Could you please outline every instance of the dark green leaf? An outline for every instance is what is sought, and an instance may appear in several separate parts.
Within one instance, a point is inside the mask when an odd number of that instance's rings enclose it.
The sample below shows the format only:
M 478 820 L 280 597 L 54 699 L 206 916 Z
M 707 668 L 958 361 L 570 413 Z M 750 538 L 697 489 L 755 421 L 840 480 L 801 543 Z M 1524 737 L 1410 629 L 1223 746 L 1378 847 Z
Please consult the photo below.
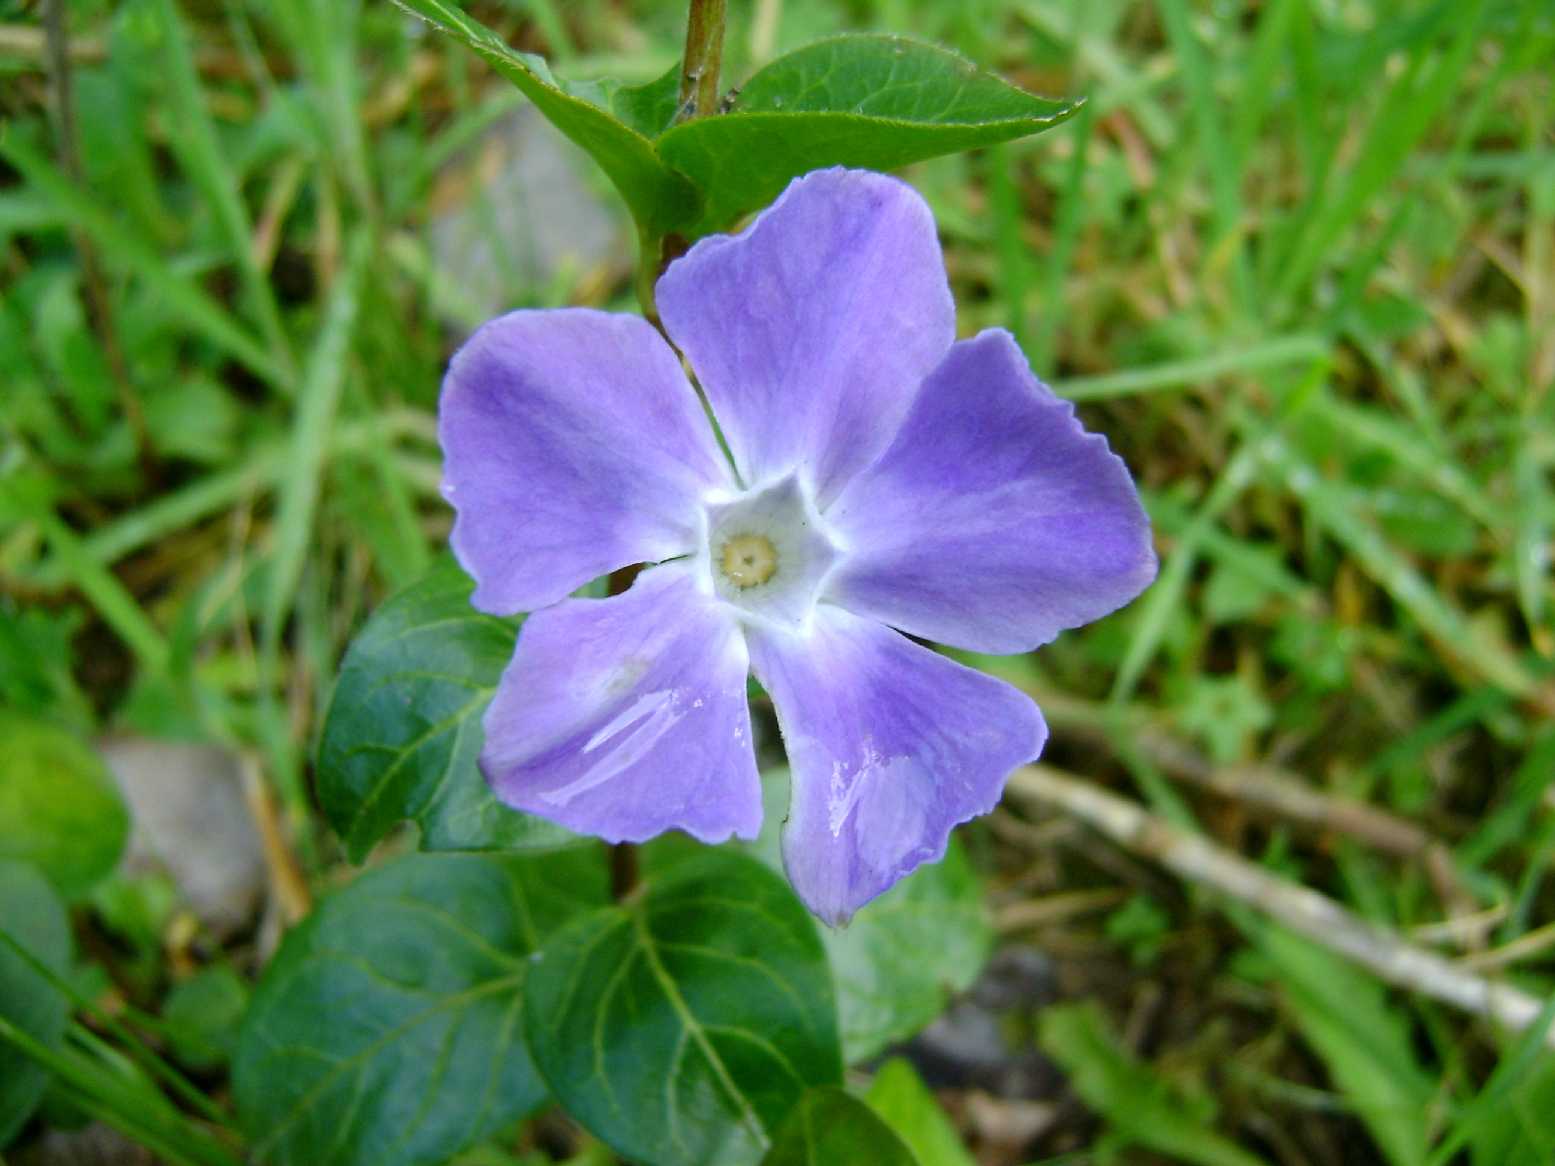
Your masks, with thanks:
M 238 1109 L 257 1161 L 285 1166 L 412 1166 L 439 1163 L 537 1106 L 546 1094 L 524 1045 L 518 1014 L 532 956 L 559 925 L 606 901 L 607 883 L 601 851 L 593 847 L 543 856 L 415 855 L 366 874 L 326 901 L 288 937 L 261 982 L 241 1034 L 233 1077 Z
M 652 1166 L 740 1166 L 758 1161 L 787 1113 L 807 1086 L 839 1081 L 841 1069 L 831 984 L 814 922 L 782 880 L 750 858 L 723 851 L 711 851 L 672 865 L 650 878 L 636 899 L 581 919 L 553 939 L 533 966 L 523 1013 L 530 1047 L 546 1082 L 572 1116 L 625 1157 Z
M 845 1163 L 867 1163 L 871 1166 L 918 1166 L 917 1161 L 904 1143 L 869 1107 L 837 1087 L 822 1087 L 809 1091 L 790 1115 L 762 1166 L 834 1166 Z
M 129 818 L 111 775 L 96 753 L 74 735 L 45 722 L 0 709 L 0 857 L 33 862 L 67 899 L 83 894 L 115 868 L 128 836 Z
M 1060 123 L 1078 109 L 1078 103 L 1049 100 L 1024 92 L 949 50 L 890 36 L 854 35 L 822 40 L 774 60 L 745 83 L 730 114 L 699 118 L 671 128 L 657 140 L 660 155 L 701 189 L 706 204 L 695 234 L 723 228 L 742 213 L 767 205 L 795 176 L 825 166 L 844 165 L 886 171 L 920 160 L 1032 135 Z
M 515 624 L 477 612 L 468 604 L 473 585 L 452 561 L 438 565 L 427 577 L 391 598 L 374 613 L 347 653 L 325 721 L 318 757 L 318 793 L 321 807 L 357 862 L 402 819 L 419 824 L 423 849 L 546 849 L 567 843 L 572 836 L 557 826 L 506 808 L 492 796 L 476 764 L 482 740 L 481 718 L 515 646 Z
M 552 76 L 543 59 L 516 51 L 449 0 L 396 0 L 403 8 L 470 47 L 529 98 L 546 118 L 594 158 L 624 198 L 641 228 L 655 236 L 682 225 L 694 217 L 697 200 L 695 188 L 660 159 L 651 141 L 633 126 L 642 125 L 646 110 L 655 108 L 656 99 L 618 89 L 600 105 L 565 91 Z
M 846 1064 L 856 1064 L 922 1029 L 940 1015 L 952 995 L 969 987 L 987 961 L 993 938 L 978 878 L 954 836 L 942 862 L 922 867 L 878 899 L 864 906 L 844 929 L 820 928 L 836 983 L 841 1036 Z M 779 848 L 780 828 L 787 814 L 790 778 L 779 768 L 763 775 L 764 829 L 753 850 L 776 871 L 783 870 Z
M 870 1107 L 907 1144 L 921 1166 L 977 1166 L 949 1117 L 910 1063 L 904 1059 L 894 1058 L 881 1067 L 871 1084 L 866 1099 Z
M 47 1046 L 56 1047 L 62 1042 L 69 1012 L 67 999 L 33 966 L 28 956 L 60 975 L 65 973 L 70 956 L 70 935 L 64 907 L 45 878 L 29 864 L 0 859 L 0 1017 Z M 48 1084 L 48 1074 L 11 1045 L 0 1038 L 0 1147 L 4 1147 L 28 1120 Z

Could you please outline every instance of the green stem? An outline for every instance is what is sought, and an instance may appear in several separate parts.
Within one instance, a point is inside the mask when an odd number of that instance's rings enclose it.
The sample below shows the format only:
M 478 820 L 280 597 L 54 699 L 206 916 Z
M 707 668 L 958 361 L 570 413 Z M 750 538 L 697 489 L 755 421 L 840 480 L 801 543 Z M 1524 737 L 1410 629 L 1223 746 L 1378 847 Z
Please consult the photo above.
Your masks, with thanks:
M 640 230 L 637 264 L 635 276 L 635 289 L 640 306 L 645 318 L 658 328 L 659 324 L 655 295 L 655 286 L 661 271 L 660 259 L 662 239 L 646 230 Z
M 726 17 L 726 0 L 691 0 L 685 52 L 682 64 L 680 95 L 681 120 L 687 120 L 716 112 L 719 99 L 719 86 Z

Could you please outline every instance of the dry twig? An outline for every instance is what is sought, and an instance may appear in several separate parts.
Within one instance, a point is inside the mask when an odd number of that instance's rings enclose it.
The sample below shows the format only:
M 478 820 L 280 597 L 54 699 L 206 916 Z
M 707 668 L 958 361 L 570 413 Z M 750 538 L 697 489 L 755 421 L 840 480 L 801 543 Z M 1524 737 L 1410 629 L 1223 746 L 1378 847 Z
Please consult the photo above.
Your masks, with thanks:
M 1541 1010 L 1542 1002 L 1518 989 L 1489 980 L 1355 916 L 1333 900 L 1309 888 L 1287 881 L 1201 837 L 1176 828 L 1126 800 L 1048 766 L 1029 766 L 1012 775 L 1008 788 L 1016 797 L 1060 809 L 1133 852 L 1156 862 L 1181 877 L 1256 909 L 1279 924 L 1363 966 L 1391 985 L 1414 991 L 1519 1031 L 1529 1028 Z M 1546 1043 L 1555 1048 L 1555 1032 L 1546 1034 Z

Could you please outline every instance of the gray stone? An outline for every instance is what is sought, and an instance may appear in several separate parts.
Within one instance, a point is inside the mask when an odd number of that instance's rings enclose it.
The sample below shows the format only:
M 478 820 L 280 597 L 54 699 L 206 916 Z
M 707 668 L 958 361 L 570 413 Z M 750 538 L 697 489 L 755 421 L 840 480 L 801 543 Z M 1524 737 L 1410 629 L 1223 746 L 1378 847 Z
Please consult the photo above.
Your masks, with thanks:
M 22 1149 L 7 1152 L 14 1166 L 159 1166 L 160 1160 L 148 1150 L 136 1144 L 112 1128 L 100 1123 L 94 1123 L 77 1130 L 48 1130 Z
M 450 163 L 450 169 L 465 178 L 470 192 L 457 206 L 434 217 L 430 225 L 431 246 L 440 279 L 458 290 L 461 300 L 484 315 L 494 315 L 535 299 L 563 271 L 581 272 L 631 254 L 624 208 L 616 201 L 604 202 L 583 176 L 596 168 L 592 160 L 551 126 L 533 107 L 526 104 L 496 124 L 473 146 Z
M 162 869 L 172 879 L 187 906 L 204 925 L 218 935 L 226 935 L 246 925 L 254 915 L 265 885 L 266 871 L 261 843 L 243 797 L 241 763 L 233 753 L 213 745 L 121 736 L 104 739 L 99 746 L 129 805 L 134 824 L 125 860 L 126 874 Z

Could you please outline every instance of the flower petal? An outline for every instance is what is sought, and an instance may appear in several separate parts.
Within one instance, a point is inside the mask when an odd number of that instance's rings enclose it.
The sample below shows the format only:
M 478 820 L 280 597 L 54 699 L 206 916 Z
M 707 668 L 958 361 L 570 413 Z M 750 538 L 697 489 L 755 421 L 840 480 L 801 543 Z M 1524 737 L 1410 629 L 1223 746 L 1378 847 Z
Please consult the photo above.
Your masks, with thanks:
M 823 506 L 847 478 L 874 458 L 889 440 L 924 376 L 939 362 L 954 338 L 954 311 L 932 216 L 920 195 L 898 180 L 867 172 L 831 168 L 798 179 L 740 235 L 705 238 L 669 268 L 657 284 L 657 305 L 668 334 L 688 359 L 707 395 L 746 484 L 760 485 L 797 466 L 804 466 L 818 502 Z
M 754 628 L 747 633 L 756 674 L 775 702 L 792 771 L 793 792 L 781 846 L 788 875 L 804 902 L 823 920 L 836 926 L 922 863 L 940 859 L 954 825 L 994 808 L 1010 770 L 1038 756 L 1047 733 L 1040 714 L 1030 699 L 1007 684 L 953 662 L 883 626 L 831 606 L 820 607 L 808 637 Z
M 640 318 L 582 309 L 514 312 L 485 324 L 454 357 L 443 385 L 438 432 L 445 456 L 443 491 L 458 513 L 451 541 L 456 555 L 478 584 L 471 602 L 482 610 L 506 615 L 551 604 L 594 577 L 631 564 L 661 560 L 694 550 L 700 533 L 700 495 L 730 482 L 728 467 L 675 355 L 649 323 Z
M 1052 639 L 1060 630 L 1086 623 L 1125 605 L 1154 579 L 1157 565 L 1146 516 L 1126 466 L 1101 436 L 1084 431 L 1071 406 L 1035 378 L 1010 334 L 992 329 L 956 345 L 926 382 L 890 448 L 851 483 L 825 517 L 850 549 L 827 591 L 831 601 L 916 635 L 971 650 L 998 653 L 1024 652 Z
M 749 656 L 736 622 L 696 586 L 689 566 L 673 562 L 645 570 L 626 593 L 604 600 L 570 599 L 530 616 L 486 715 L 481 767 L 498 798 L 512 806 L 609 841 L 641 841 L 676 827 L 707 843 L 756 836 L 761 822 L 761 796 L 751 740 L 746 685 Z

